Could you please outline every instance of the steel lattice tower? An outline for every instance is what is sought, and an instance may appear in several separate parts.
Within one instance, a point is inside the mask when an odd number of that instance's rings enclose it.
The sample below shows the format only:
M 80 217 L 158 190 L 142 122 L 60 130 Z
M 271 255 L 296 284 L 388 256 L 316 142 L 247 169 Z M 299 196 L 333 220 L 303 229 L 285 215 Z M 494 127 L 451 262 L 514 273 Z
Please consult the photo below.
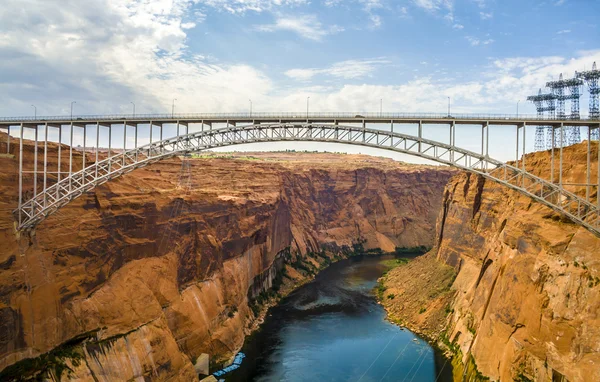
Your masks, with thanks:
M 526 100 L 533 102 L 537 111 L 537 116 L 540 120 L 544 117 L 544 113 L 548 112 L 549 116 L 553 116 L 555 109 L 555 102 L 554 104 L 555 96 L 551 93 L 543 94 L 541 88 L 537 95 L 529 96 Z M 536 126 L 535 143 L 534 147 L 536 151 L 541 151 L 547 148 L 552 148 L 552 127 Z M 549 129 L 546 138 L 546 142 L 544 139 L 544 129 Z
M 600 119 L 600 88 L 599 84 L 600 76 L 600 70 L 597 69 L 596 62 L 593 62 L 592 70 L 581 72 L 577 72 L 576 77 L 586 82 L 588 86 L 590 95 L 589 104 L 589 118 L 593 119 L 596 118 Z M 597 129 L 592 132 L 592 139 L 599 140 L 599 130 Z
M 553 145 L 557 146 L 559 136 L 556 133 L 555 129 L 551 126 L 546 126 L 546 149 L 552 149 Z M 544 99 L 546 105 L 545 110 L 547 113 L 549 118 L 554 118 L 556 110 L 556 105 L 554 96 L 549 92 Z M 558 144 L 564 146 L 564 136 L 563 141 Z M 554 133 L 554 139 L 552 138 Z
M 557 106 L 557 119 L 568 119 L 565 110 L 565 104 L 567 100 L 571 100 L 571 112 L 568 118 L 574 120 L 580 119 L 579 104 L 579 100 L 581 96 L 580 88 L 583 84 L 582 80 L 578 78 L 566 79 L 568 80 L 563 79 L 563 74 L 561 73 L 558 81 L 551 81 L 546 84 L 552 91 L 556 98 Z M 569 146 L 580 142 L 580 127 L 571 127 L 567 129 L 566 141 Z M 565 94 L 567 89 L 569 90 L 569 94 Z

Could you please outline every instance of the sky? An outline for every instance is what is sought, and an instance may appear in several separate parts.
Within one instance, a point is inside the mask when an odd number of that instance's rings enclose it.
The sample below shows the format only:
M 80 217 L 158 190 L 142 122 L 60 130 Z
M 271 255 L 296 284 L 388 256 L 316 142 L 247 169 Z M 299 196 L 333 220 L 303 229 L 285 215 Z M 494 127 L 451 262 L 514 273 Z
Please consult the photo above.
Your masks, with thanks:
M 536 108 L 525 99 L 561 73 L 570 78 L 578 70 L 590 69 L 594 60 L 600 62 L 599 0 L 155 0 L 3 0 L 0 15 L 0 117 L 30 115 L 42 115 L 69 115 L 72 100 L 75 115 L 131 113 L 134 102 L 137 113 L 169 113 L 174 104 L 179 113 L 228 112 L 253 112 L 306 111 L 306 97 L 310 97 L 310 111 L 378 112 L 381 106 L 384 112 L 447 112 L 449 96 L 453 113 L 516 113 L 518 103 L 521 113 L 534 114 Z M 581 101 L 582 114 L 587 115 L 587 91 Z

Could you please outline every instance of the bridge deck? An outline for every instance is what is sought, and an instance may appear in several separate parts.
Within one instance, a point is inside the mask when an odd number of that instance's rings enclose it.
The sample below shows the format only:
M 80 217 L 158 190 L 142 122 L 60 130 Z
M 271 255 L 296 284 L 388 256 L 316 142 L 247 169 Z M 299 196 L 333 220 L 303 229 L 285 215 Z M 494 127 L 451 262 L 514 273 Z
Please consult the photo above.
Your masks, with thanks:
M 171 123 L 190 124 L 211 124 L 215 123 L 232 124 L 287 123 L 361 123 L 430 124 L 449 124 L 498 125 L 513 126 L 517 125 L 548 126 L 595 126 L 600 125 L 600 118 L 593 119 L 585 118 L 574 120 L 551 119 L 528 115 L 494 114 L 454 114 L 450 116 L 446 114 L 420 113 L 291 113 L 230 113 L 216 114 L 212 113 L 194 114 L 181 114 L 111 115 L 53 116 L 8 117 L 0 118 L 0 127 L 16 126 L 22 123 L 29 126 L 36 125 L 71 125 L 99 124 L 104 126 L 115 124 L 151 124 L 158 125 Z

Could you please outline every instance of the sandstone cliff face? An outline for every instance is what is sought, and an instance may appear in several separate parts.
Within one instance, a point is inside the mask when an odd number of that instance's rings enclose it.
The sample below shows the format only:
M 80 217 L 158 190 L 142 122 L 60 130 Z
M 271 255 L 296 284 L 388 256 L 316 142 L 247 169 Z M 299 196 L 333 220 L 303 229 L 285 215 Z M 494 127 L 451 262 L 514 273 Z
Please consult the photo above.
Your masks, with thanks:
M 438 221 L 437 247 L 431 255 L 412 265 L 425 275 L 446 271 L 448 265 L 458 274 L 436 292 L 426 288 L 420 302 L 411 304 L 426 307 L 426 312 L 416 312 L 414 306 L 411 314 L 399 312 L 397 300 L 384 302 L 391 315 L 437 339 L 448 339 L 456 344 L 463 363 L 467 366 L 458 379 L 467 374 L 473 377 L 475 364 L 480 373 L 494 380 L 548 380 L 562 376 L 571 381 L 600 381 L 600 238 L 556 214 L 552 210 L 500 185 L 470 174 L 462 174 L 450 180 L 444 195 L 444 205 Z M 564 181 L 570 183 L 585 183 L 585 143 L 565 149 L 565 164 Z M 402 280 L 408 269 L 398 268 L 384 281 L 389 290 L 408 295 L 416 291 L 413 284 Z M 548 176 L 550 166 L 544 152 L 529 155 L 526 162 L 530 171 Z M 596 181 L 598 145 L 594 142 L 592 160 L 592 180 Z M 596 189 L 591 191 L 591 201 L 596 201 Z M 573 189 L 585 196 L 585 188 Z M 424 294 L 430 294 L 430 300 L 425 302 Z
M 326 154 L 286 154 L 222 159 L 216 158 L 172 159 L 138 170 L 103 185 L 67 205 L 26 235 L 16 235 L 11 211 L 17 206 L 17 141 L 13 140 L 12 155 L 0 158 L 0 370 L 26 358 L 61 356 L 69 352 L 67 364 L 73 371 L 70 377 L 98 381 L 127 380 L 144 377 L 153 380 L 194 380 L 193 363 L 200 354 L 209 353 L 213 359 L 224 359 L 242 345 L 245 329 L 254 317 L 247 299 L 270 285 L 277 272 L 272 266 L 279 254 L 288 252 L 297 257 L 326 245 L 337 247 L 349 245 L 359 237 L 367 240 L 366 246 L 393 250 L 395 246 L 433 245 L 435 233 L 434 222 L 441 205 L 443 188 L 453 172 L 447 169 L 404 165 L 384 159 Z M 27 142 L 24 155 L 31 160 L 33 147 Z M 54 158 L 56 146 L 49 147 Z

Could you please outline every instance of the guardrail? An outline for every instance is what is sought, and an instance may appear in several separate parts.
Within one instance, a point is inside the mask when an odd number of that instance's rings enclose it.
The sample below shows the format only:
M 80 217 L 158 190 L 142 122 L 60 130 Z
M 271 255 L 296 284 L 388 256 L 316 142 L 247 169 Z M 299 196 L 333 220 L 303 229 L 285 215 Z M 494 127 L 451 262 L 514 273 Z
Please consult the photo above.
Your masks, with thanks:
M 117 121 L 130 120 L 193 120 L 262 119 L 287 119 L 291 118 L 304 119 L 332 118 L 347 119 L 436 119 L 489 120 L 503 120 L 560 121 L 556 117 L 540 116 L 529 114 L 463 114 L 453 113 L 449 115 L 444 113 L 384 113 L 362 112 L 312 112 L 308 113 L 296 112 L 288 112 L 274 113 L 270 112 L 258 113 L 247 113 L 189 113 L 167 114 L 134 114 L 86 115 L 60 116 L 31 116 L 9 117 L 0 117 L 0 122 L 55 121 L 82 121 L 113 120 Z M 590 121 L 600 121 L 598 118 L 592 118 L 583 117 L 575 120 Z M 567 121 L 574 119 L 563 119 Z

